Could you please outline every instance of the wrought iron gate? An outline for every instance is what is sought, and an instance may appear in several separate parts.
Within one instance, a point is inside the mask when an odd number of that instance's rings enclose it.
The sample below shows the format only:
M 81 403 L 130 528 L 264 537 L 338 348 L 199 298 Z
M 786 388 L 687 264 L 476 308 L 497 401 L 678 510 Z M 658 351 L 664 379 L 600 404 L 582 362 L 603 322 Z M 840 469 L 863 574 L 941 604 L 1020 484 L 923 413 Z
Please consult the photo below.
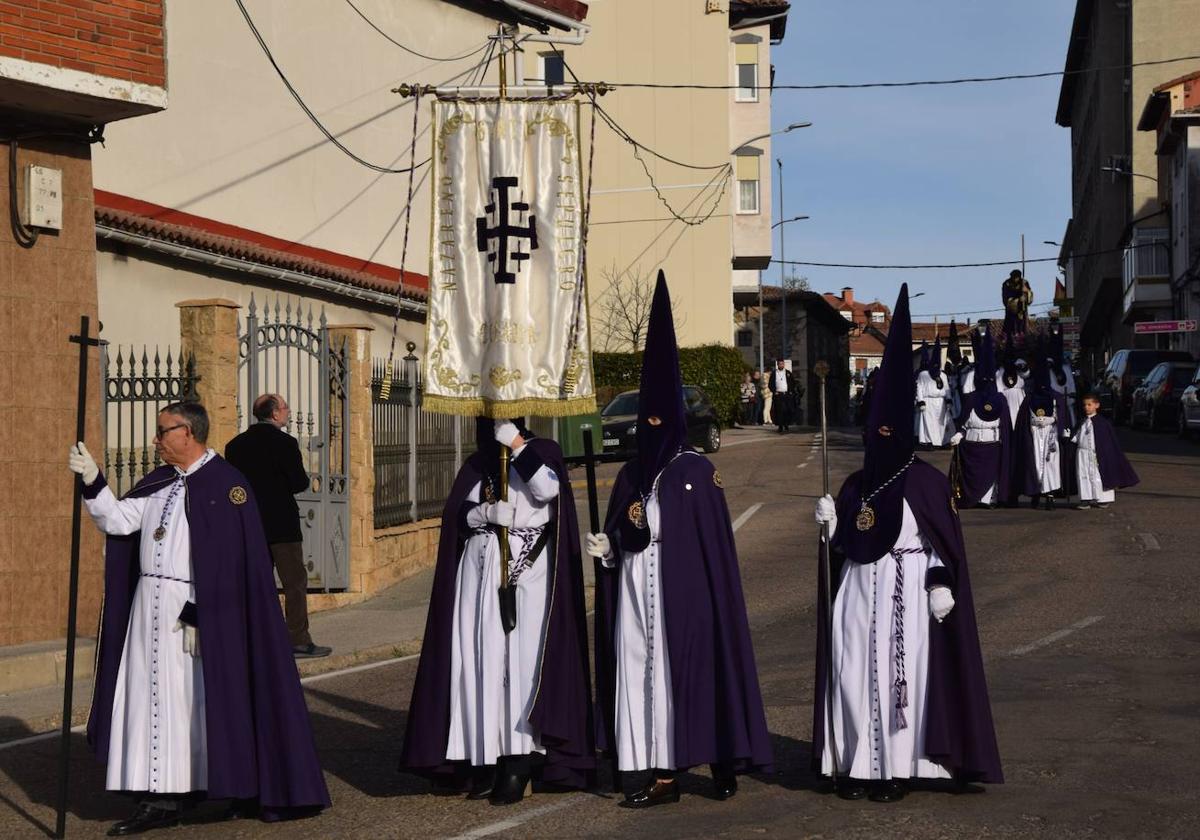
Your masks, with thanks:
M 326 591 L 346 588 L 349 583 L 348 528 L 349 500 L 349 370 L 345 344 L 333 348 L 323 309 L 314 325 L 313 310 L 276 297 L 273 305 L 264 306 L 260 317 L 256 301 L 252 295 L 244 325 L 239 322 L 239 427 L 244 429 L 253 421 L 252 404 L 261 393 L 281 394 L 292 410 L 289 432 L 297 438 L 311 480 L 308 490 L 298 496 L 309 587 Z

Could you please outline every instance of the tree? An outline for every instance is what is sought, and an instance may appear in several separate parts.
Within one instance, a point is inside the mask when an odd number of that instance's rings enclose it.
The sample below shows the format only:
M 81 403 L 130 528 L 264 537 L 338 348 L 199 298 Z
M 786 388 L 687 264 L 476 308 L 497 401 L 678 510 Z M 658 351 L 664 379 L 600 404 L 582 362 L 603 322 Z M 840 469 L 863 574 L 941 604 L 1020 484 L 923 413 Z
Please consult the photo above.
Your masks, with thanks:
M 642 274 L 634 268 L 621 272 L 615 264 L 600 272 L 606 281 L 606 286 L 593 303 L 593 323 L 595 343 L 602 352 L 636 352 L 644 347 L 657 273 Z M 685 322 L 678 308 L 678 298 L 672 299 L 672 313 L 677 331 Z

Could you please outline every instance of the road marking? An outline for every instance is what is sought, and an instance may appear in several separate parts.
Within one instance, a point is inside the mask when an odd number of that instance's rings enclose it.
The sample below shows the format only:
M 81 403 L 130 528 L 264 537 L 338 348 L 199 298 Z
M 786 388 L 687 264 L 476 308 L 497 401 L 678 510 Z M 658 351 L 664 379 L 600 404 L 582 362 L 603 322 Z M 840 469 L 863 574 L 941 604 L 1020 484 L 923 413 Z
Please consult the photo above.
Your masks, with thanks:
M 740 528 L 747 521 L 763 506 L 762 503 L 756 503 L 751 506 L 734 521 L 732 525 L 732 530 L 736 533 Z
M 15 747 L 47 740 L 54 738 L 61 738 L 61 730 L 56 730 L 1 743 L 0 744 L 0 751 Z M 86 730 L 86 725 L 81 724 L 69 730 L 73 733 L 84 733 Z
M 721 449 L 748 444 L 766 442 L 774 439 L 774 438 L 764 435 L 762 437 L 738 439 L 731 441 L 722 441 Z
M 806 461 L 798 465 L 798 468 L 801 469 L 807 467 L 809 462 L 806 459 Z
M 470 840 L 489 836 L 515 828 L 530 821 L 581 803 L 589 797 L 585 794 L 574 794 L 552 803 L 531 809 L 520 815 L 483 826 L 455 836 L 450 840 Z
M 1154 534 L 1150 533 L 1141 533 L 1139 536 L 1146 551 L 1157 551 L 1162 548 Z
M 1009 652 L 1009 656 L 1020 656 L 1056 642 L 1077 631 L 1093 625 L 1102 620 L 1103 616 L 1089 616 L 1063 629 L 1023 646 L 1016 648 Z

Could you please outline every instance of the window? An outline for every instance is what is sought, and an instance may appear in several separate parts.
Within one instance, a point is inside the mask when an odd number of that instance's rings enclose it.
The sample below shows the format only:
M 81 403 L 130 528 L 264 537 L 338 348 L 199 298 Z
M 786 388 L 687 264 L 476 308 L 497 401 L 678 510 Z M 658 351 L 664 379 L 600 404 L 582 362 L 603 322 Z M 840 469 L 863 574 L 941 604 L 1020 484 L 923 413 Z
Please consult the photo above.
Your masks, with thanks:
M 871 319 L 873 323 L 883 323 L 885 319 L 885 313 L 881 312 L 872 312 Z
M 850 310 L 841 310 L 840 314 L 844 319 L 848 321 L 852 321 L 853 315 Z
M 736 176 L 738 184 L 738 206 L 737 213 L 742 214 L 756 214 L 760 213 L 759 204 L 759 155 L 736 155 Z
M 548 86 L 563 86 L 565 79 L 565 66 L 562 54 L 558 52 L 541 53 L 542 71 L 542 79 L 544 84 Z
M 735 100 L 741 102 L 758 102 L 758 45 L 753 43 L 735 44 L 736 81 L 737 85 Z

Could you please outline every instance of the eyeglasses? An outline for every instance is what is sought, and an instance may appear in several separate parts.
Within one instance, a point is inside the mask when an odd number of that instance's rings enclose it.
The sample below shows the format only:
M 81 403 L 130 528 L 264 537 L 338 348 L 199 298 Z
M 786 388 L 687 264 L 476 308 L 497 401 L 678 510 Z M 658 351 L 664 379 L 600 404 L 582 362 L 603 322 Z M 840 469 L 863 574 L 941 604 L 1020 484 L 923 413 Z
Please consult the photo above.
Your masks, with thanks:
M 156 427 L 156 433 L 155 437 L 158 439 L 162 439 L 168 432 L 181 428 L 188 428 L 188 424 L 184 423 L 180 423 L 169 427 Z

